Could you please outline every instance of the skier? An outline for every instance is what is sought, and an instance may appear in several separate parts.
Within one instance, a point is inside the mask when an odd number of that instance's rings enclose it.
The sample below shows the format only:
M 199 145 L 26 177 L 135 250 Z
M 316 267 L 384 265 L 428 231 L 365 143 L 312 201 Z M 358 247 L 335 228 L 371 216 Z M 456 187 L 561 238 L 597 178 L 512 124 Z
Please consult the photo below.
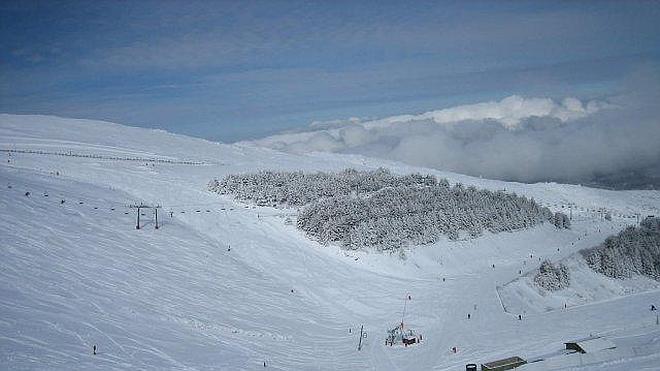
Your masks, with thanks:
M 28 197 L 30 196 L 30 192 L 29 191 L 25 193 L 25 196 Z
M 520 320 L 522 320 L 522 317 L 519 313 L 518 318 Z
M 93 355 L 96 355 L 97 353 L 97 346 L 95 345 L 93 345 Z
M 656 311 L 657 310 L 655 306 L 655 305 L 652 304 L 650 310 L 652 311 Z
M 469 312 L 467 315 L 467 319 L 470 319 L 471 318 L 471 314 Z
M 60 203 L 63 204 L 65 203 L 65 201 L 63 198 Z

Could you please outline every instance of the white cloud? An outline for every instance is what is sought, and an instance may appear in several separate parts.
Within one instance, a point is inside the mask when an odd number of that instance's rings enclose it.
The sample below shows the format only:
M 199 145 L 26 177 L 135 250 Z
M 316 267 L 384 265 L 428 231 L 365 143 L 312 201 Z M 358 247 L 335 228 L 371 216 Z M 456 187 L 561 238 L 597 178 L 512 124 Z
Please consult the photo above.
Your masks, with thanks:
M 578 99 L 569 97 L 559 103 L 549 98 L 527 98 L 514 95 L 498 101 L 464 105 L 413 115 L 400 115 L 376 120 L 364 121 L 354 118 L 312 123 L 307 131 L 300 133 L 277 135 L 255 141 L 257 144 L 280 150 L 299 152 L 338 152 L 372 143 L 378 138 L 389 135 L 398 136 L 398 129 L 415 130 L 411 125 L 438 124 L 448 127 L 460 125 L 466 126 L 473 122 L 497 123 L 507 130 L 517 130 L 521 123 L 531 118 L 553 119 L 563 123 L 586 117 L 612 105 L 605 102 L 591 101 L 585 104 Z M 409 136 L 404 133 L 401 137 Z
M 604 174 L 622 173 L 657 166 L 660 162 L 660 148 L 657 141 L 660 136 L 659 113 L 652 89 L 643 100 L 639 96 L 615 99 L 616 104 L 597 101 L 584 102 L 572 97 L 557 101 L 546 98 L 527 98 L 513 96 L 497 101 L 465 105 L 414 115 L 406 115 L 364 122 L 352 119 L 344 122 L 316 123 L 307 132 L 278 135 L 258 140 L 253 143 L 280 150 L 298 152 L 318 151 L 344 153 L 353 153 L 405 162 L 410 164 L 484 177 L 530 182 L 550 180 L 574 182 L 582 182 Z
M 576 98 L 565 98 L 562 102 L 558 103 L 548 98 L 529 98 L 513 95 L 498 101 L 492 101 L 474 104 L 464 105 L 428 112 L 422 114 L 397 116 L 365 124 L 367 127 L 386 124 L 392 124 L 415 121 L 430 120 L 439 124 L 450 124 L 465 121 L 473 121 L 492 120 L 509 129 L 516 129 L 522 121 L 534 117 L 555 118 L 563 122 L 567 122 L 584 117 L 594 113 L 607 106 L 605 102 L 590 101 L 586 105 Z

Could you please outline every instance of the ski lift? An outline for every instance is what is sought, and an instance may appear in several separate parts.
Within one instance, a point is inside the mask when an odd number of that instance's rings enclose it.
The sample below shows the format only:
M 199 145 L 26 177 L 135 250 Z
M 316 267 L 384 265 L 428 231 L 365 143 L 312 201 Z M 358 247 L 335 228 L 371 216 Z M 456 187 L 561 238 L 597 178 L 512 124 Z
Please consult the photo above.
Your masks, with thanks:
M 405 347 L 411 345 L 420 343 L 422 340 L 422 335 L 418 333 L 412 329 L 404 329 L 404 320 L 406 312 L 407 301 L 413 300 L 411 294 L 406 294 L 404 301 L 404 306 L 401 321 L 399 325 L 392 329 L 388 331 L 388 335 L 385 341 L 386 345 L 394 346 L 396 344 L 401 344 Z

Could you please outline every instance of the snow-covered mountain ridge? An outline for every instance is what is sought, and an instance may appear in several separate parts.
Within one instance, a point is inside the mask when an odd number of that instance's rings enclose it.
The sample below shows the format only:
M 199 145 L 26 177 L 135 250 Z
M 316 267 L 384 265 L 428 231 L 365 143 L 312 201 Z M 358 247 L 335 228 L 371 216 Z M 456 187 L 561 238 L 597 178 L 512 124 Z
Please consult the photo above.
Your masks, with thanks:
M 0 115 L 0 187 L 0 278 L 0 369 L 264 369 L 324 369 L 459 369 L 469 362 L 483 362 L 511 355 L 531 357 L 561 348 L 563 341 L 593 333 L 607 333 L 637 341 L 620 341 L 622 347 L 653 344 L 660 334 L 644 310 L 658 297 L 658 290 L 553 312 L 523 313 L 523 321 L 502 310 L 496 287 L 538 267 L 538 257 L 554 261 L 601 242 L 607 235 L 637 221 L 635 215 L 660 214 L 660 191 L 610 191 L 553 183 L 525 184 L 488 180 L 351 155 L 321 153 L 287 154 L 250 145 L 227 145 L 162 132 L 94 121 L 35 116 Z M 374 169 L 384 166 L 397 175 L 418 172 L 490 190 L 504 189 L 531 198 L 552 210 L 573 214 L 572 230 L 562 231 L 546 225 L 515 233 L 487 234 L 474 240 L 444 241 L 408 252 L 406 261 L 395 256 L 319 246 L 286 222 L 291 211 L 248 207 L 206 190 L 212 178 L 261 170 L 330 171 L 347 168 Z M 401 321 L 404 301 L 408 297 L 404 322 L 425 335 L 421 345 L 403 349 L 384 345 L 386 330 Z M 649 353 L 616 353 L 623 364 L 638 367 L 658 364 L 660 355 L 649 345 Z M 157 231 L 151 209 L 143 209 L 140 230 L 135 230 L 135 210 L 126 206 L 141 203 L 161 206 Z M 369 333 L 360 352 L 357 348 L 360 325 Z M 614 216 L 611 222 L 600 217 L 605 209 Z M 98 355 L 92 355 L 92 345 L 98 345 Z

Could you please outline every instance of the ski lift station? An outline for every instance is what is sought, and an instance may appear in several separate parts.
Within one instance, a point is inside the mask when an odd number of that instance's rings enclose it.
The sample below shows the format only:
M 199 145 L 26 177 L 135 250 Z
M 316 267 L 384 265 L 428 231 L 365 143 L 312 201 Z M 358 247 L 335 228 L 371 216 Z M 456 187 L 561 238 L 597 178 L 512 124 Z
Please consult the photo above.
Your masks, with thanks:
M 419 344 L 422 340 L 422 335 L 418 333 L 411 329 L 404 329 L 404 325 L 405 324 L 401 323 L 394 328 L 388 331 L 388 336 L 386 339 L 385 344 L 390 346 L 399 345 L 403 345 L 406 347 L 410 345 Z
M 603 350 L 616 348 L 616 345 L 610 341 L 604 338 L 596 336 L 592 336 L 586 338 L 565 343 L 566 349 L 581 353 L 592 353 Z
M 418 333 L 412 329 L 404 329 L 404 319 L 406 314 L 407 304 L 408 301 L 412 300 L 411 294 L 406 294 L 404 299 L 404 303 L 401 321 L 397 326 L 388 331 L 388 335 L 385 341 L 385 345 L 389 345 L 392 346 L 400 344 L 404 345 L 406 347 L 410 345 L 419 344 L 422 340 L 422 335 Z

